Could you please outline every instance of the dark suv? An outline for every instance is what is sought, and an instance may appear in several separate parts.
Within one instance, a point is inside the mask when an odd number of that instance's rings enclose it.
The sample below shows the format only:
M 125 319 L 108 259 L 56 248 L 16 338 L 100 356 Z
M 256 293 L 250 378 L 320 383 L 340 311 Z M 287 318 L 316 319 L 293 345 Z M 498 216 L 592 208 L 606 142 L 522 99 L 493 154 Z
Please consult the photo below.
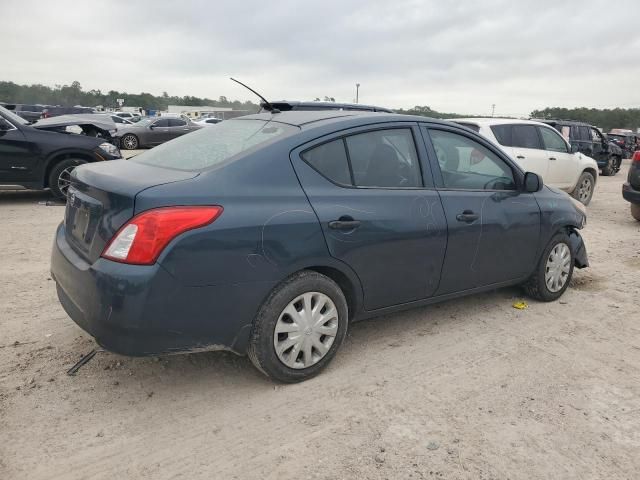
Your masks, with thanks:
M 550 120 L 544 119 L 540 121 L 553 127 L 561 133 L 566 140 L 573 146 L 575 145 L 579 152 L 592 158 L 596 161 L 604 176 L 610 176 L 614 175 L 619 171 L 624 154 L 623 150 L 598 129 L 593 126 L 583 122 L 563 120 Z
M 633 155 L 632 161 L 628 175 L 627 182 L 624 183 L 622 189 L 623 198 L 631 203 L 631 214 L 636 220 L 640 221 L 640 151 L 636 151 Z
M 375 112 L 394 113 L 393 111 L 387 108 L 369 105 L 345 103 L 311 101 L 289 101 L 283 100 L 279 101 L 269 102 L 272 107 L 282 112 L 287 111 L 314 111 L 333 110 L 352 111 Z M 261 113 L 266 111 L 264 103 L 261 103 Z
M 70 180 L 71 171 L 77 166 L 84 163 L 121 158 L 119 149 L 104 139 L 83 135 L 61 133 L 37 128 L 28 124 L 27 120 L 0 106 L 0 185 L 20 186 L 25 188 L 34 189 L 50 188 L 53 194 L 60 198 L 65 198 Z

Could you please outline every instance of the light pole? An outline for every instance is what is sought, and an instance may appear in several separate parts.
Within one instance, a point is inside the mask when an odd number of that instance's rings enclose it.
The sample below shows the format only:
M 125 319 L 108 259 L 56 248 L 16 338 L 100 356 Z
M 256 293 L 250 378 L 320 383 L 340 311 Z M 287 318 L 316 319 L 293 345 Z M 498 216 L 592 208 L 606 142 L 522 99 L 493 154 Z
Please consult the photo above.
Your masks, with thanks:
M 360 83 L 356 83 L 356 105 L 359 101 L 359 91 Z

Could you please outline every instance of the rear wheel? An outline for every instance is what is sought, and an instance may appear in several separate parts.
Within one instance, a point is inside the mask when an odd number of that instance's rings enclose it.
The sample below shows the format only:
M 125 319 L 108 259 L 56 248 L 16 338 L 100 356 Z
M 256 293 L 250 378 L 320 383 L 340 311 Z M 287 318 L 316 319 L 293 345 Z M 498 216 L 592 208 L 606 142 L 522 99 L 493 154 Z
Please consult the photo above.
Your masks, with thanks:
M 137 149 L 139 145 L 139 141 L 136 135 L 132 134 L 125 134 L 121 139 L 120 143 L 122 148 L 126 149 L 127 150 L 132 150 Z
M 618 157 L 615 156 L 611 154 L 608 158 L 607 165 L 602 168 L 602 176 L 612 176 L 616 174 L 619 168 L 619 162 Z
M 86 161 L 79 159 L 66 159 L 54 165 L 49 175 L 49 188 L 54 196 L 62 200 L 66 200 L 68 189 L 71 183 L 71 172 L 79 165 L 86 163 Z
M 594 176 L 590 173 L 585 171 L 581 175 L 579 179 L 575 189 L 571 195 L 585 205 L 589 204 L 593 195 L 594 190 L 595 186 L 595 180 Z
M 257 368 L 272 379 L 287 383 L 299 382 L 315 376 L 331 361 L 346 335 L 348 324 L 348 311 L 346 299 L 339 286 L 328 277 L 312 271 L 302 271 L 292 276 L 276 288 L 261 307 L 256 318 L 248 352 L 250 359 Z
M 567 288 L 572 277 L 574 266 L 574 255 L 568 235 L 563 232 L 559 232 L 553 237 L 545 249 L 537 267 L 534 273 L 524 286 L 528 295 L 538 300 L 547 302 L 555 300 L 561 296 Z
M 638 221 L 640 221 L 640 204 L 633 204 L 632 202 L 631 207 L 631 214 L 634 219 Z

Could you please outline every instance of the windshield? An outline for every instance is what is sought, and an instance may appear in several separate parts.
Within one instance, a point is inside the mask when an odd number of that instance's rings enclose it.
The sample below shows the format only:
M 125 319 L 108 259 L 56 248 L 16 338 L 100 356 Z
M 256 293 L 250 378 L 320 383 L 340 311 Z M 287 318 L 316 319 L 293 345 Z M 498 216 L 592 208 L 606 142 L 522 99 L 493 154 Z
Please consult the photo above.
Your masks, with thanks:
M 27 125 L 30 123 L 29 122 L 21 117 L 1 106 L 0 107 L 0 113 L 3 117 L 9 121 L 14 124 L 23 125 Z
M 259 120 L 228 120 L 204 129 L 201 129 L 149 150 L 131 160 L 145 164 L 188 171 L 201 170 L 220 165 L 228 159 L 256 146 L 298 131 L 297 127 L 276 122 Z

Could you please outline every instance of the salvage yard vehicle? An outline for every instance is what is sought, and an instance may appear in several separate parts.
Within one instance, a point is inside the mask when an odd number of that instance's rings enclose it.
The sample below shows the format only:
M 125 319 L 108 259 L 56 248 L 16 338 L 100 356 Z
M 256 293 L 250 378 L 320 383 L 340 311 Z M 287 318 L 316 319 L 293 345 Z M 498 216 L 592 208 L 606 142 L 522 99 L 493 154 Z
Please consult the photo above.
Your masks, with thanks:
M 553 127 L 560 132 L 565 139 L 573 146 L 577 146 L 578 151 L 594 159 L 601 170 L 603 176 L 614 176 L 620 169 L 624 155 L 622 149 L 614 142 L 609 140 L 607 136 L 594 126 L 582 122 L 563 120 L 552 120 L 544 119 L 540 121 Z
M 621 129 L 614 129 L 608 134 L 608 138 L 622 149 L 624 158 L 631 158 L 633 154 L 637 147 L 637 139 L 636 135 L 630 132 L 624 131 Z
M 140 154 L 133 159 L 84 166 L 74 171 L 64 221 L 56 232 L 50 268 L 60 302 L 71 318 L 107 350 L 131 356 L 224 349 L 247 355 L 259 370 L 279 382 L 298 382 L 316 375 L 331 361 L 345 337 L 350 322 L 506 286 L 522 285 L 535 300 L 554 301 L 566 291 L 575 268 L 588 267 L 587 253 L 579 231 L 586 223 L 585 207 L 562 191 L 544 185 L 539 174 L 523 171 L 509 156 L 486 138 L 452 123 L 404 115 L 339 111 L 290 112 L 255 114 L 226 121 Z
M 203 128 L 185 117 L 164 117 L 145 118 L 131 125 L 123 125 L 119 127 L 115 135 L 121 148 L 129 150 L 159 145 L 173 139 Z
M 4 108 L 0 106 L 0 185 L 34 189 L 42 189 L 49 188 L 56 197 L 64 199 L 70 182 L 70 175 L 74 168 L 81 164 L 121 158 L 119 149 L 103 139 L 92 136 L 60 133 L 59 129 L 69 127 L 54 121 L 63 117 L 41 120 L 34 125 Z M 93 123 L 80 123 L 86 127 L 100 128 L 102 124 L 93 118 Z
M 640 150 L 633 153 L 632 162 L 629 171 L 627 181 L 623 185 L 622 190 L 623 198 L 631 203 L 631 215 L 635 220 L 640 221 Z
M 598 165 L 594 159 L 579 152 L 577 145 L 571 145 L 553 128 L 541 122 L 525 120 L 492 118 L 470 118 L 468 119 L 455 119 L 454 121 L 479 133 L 498 145 L 525 170 L 537 173 L 542 176 L 546 184 L 552 185 L 569 193 L 575 198 L 585 205 L 589 204 L 594 192 L 598 176 Z

